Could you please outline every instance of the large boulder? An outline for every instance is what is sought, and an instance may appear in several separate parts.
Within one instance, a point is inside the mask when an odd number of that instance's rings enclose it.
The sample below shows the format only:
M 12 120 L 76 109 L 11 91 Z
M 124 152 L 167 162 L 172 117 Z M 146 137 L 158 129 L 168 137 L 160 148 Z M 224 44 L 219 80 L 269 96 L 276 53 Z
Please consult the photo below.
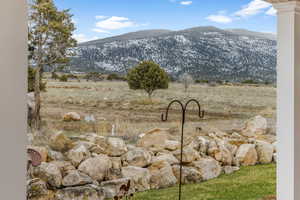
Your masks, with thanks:
M 255 165 L 256 164 L 258 159 L 257 152 L 255 148 L 255 144 L 242 144 L 239 148 L 236 154 L 236 158 L 239 163 L 243 166 Z
M 166 141 L 170 139 L 170 135 L 167 131 L 166 129 L 161 129 L 157 128 L 152 130 L 151 130 L 146 133 L 142 134 L 142 135 L 138 141 L 137 140 L 137 145 L 138 147 L 142 147 L 148 149 L 152 151 L 160 151 L 166 148 Z
M 55 164 L 43 162 L 42 164 L 37 167 L 35 167 L 33 168 L 33 172 L 32 174 L 34 178 L 38 178 L 46 182 L 51 186 L 55 188 L 57 188 L 61 186 L 62 182 L 62 175 L 59 169 Z
M 123 197 L 124 195 L 128 195 L 134 193 L 133 186 L 130 179 L 128 178 L 121 178 L 123 179 L 118 179 L 114 180 L 101 182 L 101 186 L 103 189 L 105 194 L 105 198 L 110 199 L 112 199 L 118 197 Z M 129 186 L 128 188 L 126 187 Z
M 118 138 L 108 137 L 106 143 L 107 141 L 107 145 L 106 152 L 109 156 L 120 156 L 124 154 L 128 151 L 125 143 L 123 139 Z
M 185 164 L 187 164 L 200 159 L 200 157 L 199 153 L 195 150 L 193 148 L 190 144 L 189 146 L 187 146 L 183 148 L 182 157 L 182 162 Z M 179 150 L 177 150 L 173 152 L 173 154 L 180 162 L 181 152 L 180 150 Z
M 68 187 L 57 191 L 57 192 L 54 199 L 57 200 L 103 200 L 105 199 L 105 195 L 103 189 L 95 185 L 86 185 L 84 186 Z
M 67 152 L 66 156 L 75 167 L 79 167 L 78 166 L 83 160 L 85 160 L 91 156 L 91 155 L 88 149 L 82 144 L 80 144 L 78 145 Z
M 142 148 L 136 148 L 134 149 L 129 151 L 125 154 L 122 157 L 122 161 L 124 166 L 128 166 L 128 165 L 141 167 L 145 167 L 151 164 L 152 156 L 150 152 Z
M 174 174 L 171 166 L 168 162 L 164 161 L 157 161 L 159 162 L 152 163 L 150 167 L 148 168 L 150 172 L 151 176 L 150 183 L 151 189 L 156 189 L 169 187 L 175 185 L 177 182 L 177 180 Z
M 159 155 L 152 158 L 152 162 L 165 161 L 169 163 L 170 165 L 179 164 L 179 160 L 172 154 L 164 153 L 160 153 Z
M 258 162 L 262 164 L 267 164 L 272 162 L 272 159 L 274 151 L 274 146 L 272 144 L 262 141 L 257 141 L 256 144 L 256 149 L 258 157 Z
M 89 158 L 81 163 L 78 168 L 78 170 L 88 175 L 94 180 L 98 181 L 102 181 L 108 173 L 110 168 L 112 167 L 112 165 L 111 161 L 108 156 L 104 155 L 98 155 L 98 156 L 90 158 Z
M 148 169 L 144 168 L 137 167 L 133 166 L 129 166 L 127 167 L 123 167 L 121 171 L 122 171 L 122 176 L 125 178 L 129 178 L 133 181 L 134 187 L 136 191 L 142 191 L 149 190 L 150 188 L 150 181 L 151 175 Z
M 200 173 L 202 178 L 202 180 L 207 180 L 212 179 L 217 177 L 221 174 L 222 170 L 221 166 L 220 165 L 217 161 L 212 158 L 202 158 L 198 161 L 196 161 L 192 163 L 192 166 L 196 168 Z
M 74 170 L 70 172 L 63 178 L 62 183 L 63 186 L 68 187 L 79 186 L 93 183 L 93 180 L 87 175 L 83 173 L 76 170 Z
M 58 132 L 54 134 L 50 137 L 49 145 L 53 150 L 61 152 L 65 152 L 69 150 L 74 147 L 74 143 L 66 136 L 61 132 Z
M 192 167 L 187 166 L 183 166 L 182 169 L 182 183 L 196 183 L 201 181 L 202 179 L 202 177 L 199 171 Z M 174 165 L 173 167 L 172 165 L 173 172 L 177 179 L 179 184 L 180 176 L 180 166 L 178 165 Z
M 74 112 L 68 112 L 70 113 L 66 113 L 63 117 L 63 121 L 67 122 L 74 121 L 80 121 L 81 119 L 81 117 L 78 113 Z
M 267 121 L 264 117 L 260 116 L 256 116 L 250 119 L 251 120 L 246 121 L 244 127 L 241 132 L 242 135 L 248 137 L 254 137 L 256 135 L 261 135 L 266 133 L 267 129 Z

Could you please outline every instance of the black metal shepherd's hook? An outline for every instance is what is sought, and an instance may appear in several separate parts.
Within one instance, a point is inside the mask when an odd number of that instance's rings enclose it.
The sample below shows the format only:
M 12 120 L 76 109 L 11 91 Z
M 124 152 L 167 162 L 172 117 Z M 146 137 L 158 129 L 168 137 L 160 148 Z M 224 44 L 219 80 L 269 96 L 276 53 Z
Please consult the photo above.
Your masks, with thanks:
M 183 136 L 184 130 L 185 118 L 186 114 L 187 106 L 192 102 L 196 103 L 198 106 L 199 112 L 198 114 L 200 118 L 203 118 L 204 116 L 204 111 L 202 110 L 201 109 L 200 103 L 196 100 L 194 99 L 190 99 L 184 106 L 183 103 L 178 100 L 174 100 L 171 102 L 169 104 L 166 111 L 166 115 L 162 114 L 161 117 L 162 121 L 166 121 L 168 120 L 168 116 L 169 110 L 172 105 L 172 104 L 177 103 L 181 106 L 182 110 L 182 116 L 181 141 L 181 145 L 180 162 L 180 170 L 179 187 L 179 200 L 181 200 L 181 195 L 182 177 L 182 169 L 183 163 L 182 165 L 183 155 Z

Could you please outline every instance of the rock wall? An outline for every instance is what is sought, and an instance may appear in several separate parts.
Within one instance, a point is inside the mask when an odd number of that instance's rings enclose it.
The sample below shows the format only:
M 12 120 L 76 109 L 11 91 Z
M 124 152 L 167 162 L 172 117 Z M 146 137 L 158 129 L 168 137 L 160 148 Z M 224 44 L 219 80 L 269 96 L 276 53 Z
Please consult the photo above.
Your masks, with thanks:
M 94 200 L 114 198 L 124 196 L 130 196 L 136 192 L 152 189 L 164 188 L 176 185 L 179 180 L 180 141 L 172 140 L 167 129 L 154 129 L 141 135 L 136 145 L 127 145 L 122 139 L 114 137 L 105 137 L 92 133 L 83 135 L 75 139 L 71 139 L 60 133 L 53 134 L 49 141 L 49 147 L 43 147 L 29 146 L 41 154 L 41 164 L 35 167 L 31 165 L 28 169 L 28 181 L 27 185 L 28 199 L 37 200 Z M 274 136 L 265 135 L 267 126 L 264 118 L 258 116 L 245 122 L 245 128 L 238 133 L 227 134 L 218 130 L 189 139 L 185 144 L 183 151 L 183 183 L 197 183 L 218 177 L 223 173 L 229 174 L 239 170 L 239 166 L 246 166 L 276 162 L 276 142 Z

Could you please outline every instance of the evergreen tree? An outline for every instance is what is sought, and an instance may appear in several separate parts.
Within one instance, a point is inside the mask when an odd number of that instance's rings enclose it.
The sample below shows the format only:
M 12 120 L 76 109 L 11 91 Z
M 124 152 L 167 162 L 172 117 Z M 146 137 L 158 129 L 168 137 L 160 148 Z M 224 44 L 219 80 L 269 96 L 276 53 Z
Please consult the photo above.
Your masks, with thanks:
M 72 16 L 69 10 L 65 10 L 59 11 L 54 4 L 53 0 L 31 0 L 29 3 L 29 17 L 28 30 L 29 34 L 28 38 L 29 54 L 29 65 L 34 66 L 36 70 L 35 77 L 35 86 L 34 88 L 36 105 L 34 113 L 35 123 L 35 128 L 40 129 L 40 83 L 41 85 L 40 78 L 44 68 L 49 67 L 56 66 L 60 64 L 67 63 L 69 60 L 70 53 L 69 48 L 76 46 L 76 40 L 72 38 L 73 31 L 76 29 L 72 21 Z
M 169 78 L 166 72 L 157 64 L 151 61 L 145 61 L 143 62 L 142 62 L 138 65 L 130 70 L 127 76 L 127 78 L 130 89 L 136 90 L 139 89 L 146 91 L 150 99 L 154 91 L 158 89 L 167 89 L 169 84 Z

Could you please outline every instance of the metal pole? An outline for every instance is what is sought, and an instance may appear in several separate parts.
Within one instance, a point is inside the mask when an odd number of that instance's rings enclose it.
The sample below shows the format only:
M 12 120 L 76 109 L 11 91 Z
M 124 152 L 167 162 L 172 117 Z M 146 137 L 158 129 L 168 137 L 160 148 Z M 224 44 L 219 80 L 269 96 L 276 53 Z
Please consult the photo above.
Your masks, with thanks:
M 171 102 L 169 104 L 167 108 L 165 116 L 163 113 L 161 116 L 162 121 L 167 121 L 168 119 L 168 114 L 169 110 L 172 105 L 172 104 L 177 103 L 181 106 L 182 112 L 182 118 L 181 137 L 181 144 L 180 151 L 181 149 L 180 156 L 180 169 L 179 186 L 179 190 L 178 199 L 181 200 L 182 188 L 182 177 L 183 159 L 183 152 L 184 140 L 183 142 L 185 120 L 187 107 L 189 104 L 189 103 L 193 102 L 197 104 L 199 111 L 198 115 L 200 119 L 204 117 L 204 111 L 201 110 L 201 108 L 200 104 L 197 100 L 193 99 L 191 99 L 184 105 L 178 100 L 174 100 Z

